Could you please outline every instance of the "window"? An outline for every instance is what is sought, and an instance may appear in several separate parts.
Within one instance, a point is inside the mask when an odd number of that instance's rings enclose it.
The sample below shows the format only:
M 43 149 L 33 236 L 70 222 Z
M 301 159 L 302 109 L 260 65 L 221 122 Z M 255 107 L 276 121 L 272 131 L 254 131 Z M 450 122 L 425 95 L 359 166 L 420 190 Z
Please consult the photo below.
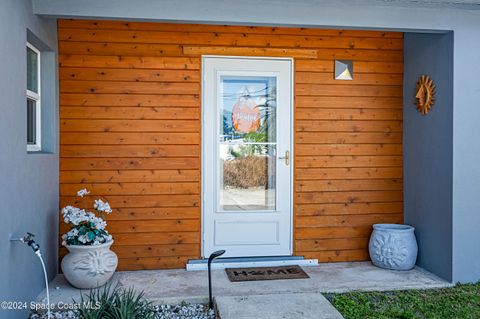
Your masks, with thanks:
M 40 78 L 40 51 L 28 42 L 26 48 L 27 70 L 26 102 L 27 110 L 27 151 L 41 151 L 41 101 Z

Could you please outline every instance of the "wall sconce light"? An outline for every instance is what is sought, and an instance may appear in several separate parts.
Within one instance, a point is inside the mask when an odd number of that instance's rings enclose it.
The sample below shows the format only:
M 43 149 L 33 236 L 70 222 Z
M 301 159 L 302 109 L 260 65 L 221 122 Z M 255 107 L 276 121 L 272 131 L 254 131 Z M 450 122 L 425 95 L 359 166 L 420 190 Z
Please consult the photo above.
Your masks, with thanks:
M 335 75 L 335 80 L 353 80 L 353 61 L 349 60 L 335 60 L 335 69 L 334 67 Z

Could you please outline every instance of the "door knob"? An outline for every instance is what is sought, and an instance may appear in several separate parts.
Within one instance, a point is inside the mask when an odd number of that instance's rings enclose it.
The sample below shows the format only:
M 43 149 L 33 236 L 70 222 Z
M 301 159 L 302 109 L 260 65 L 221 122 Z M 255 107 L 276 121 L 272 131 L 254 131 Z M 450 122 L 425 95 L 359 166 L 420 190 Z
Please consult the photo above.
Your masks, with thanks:
M 283 160 L 285 161 L 285 165 L 287 165 L 288 167 L 290 160 L 290 154 L 288 150 L 285 151 L 285 156 L 281 157 L 278 157 L 278 158 Z

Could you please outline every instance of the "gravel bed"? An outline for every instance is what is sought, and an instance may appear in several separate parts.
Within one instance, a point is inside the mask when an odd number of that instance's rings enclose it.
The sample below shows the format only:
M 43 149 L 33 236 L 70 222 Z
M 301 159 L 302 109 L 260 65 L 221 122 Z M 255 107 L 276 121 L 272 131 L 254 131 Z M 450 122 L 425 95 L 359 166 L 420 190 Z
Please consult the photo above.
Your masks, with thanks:
M 183 303 L 179 305 L 163 305 L 153 306 L 156 313 L 156 319 L 216 319 L 215 312 L 212 310 L 208 309 L 208 306 L 203 304 L 185 304 Z M 52 312 L 51 319 L 79 319 L 79 318 L 74 311 L 67 311 L 63 312 Z M 42 314 L 32 313 L 28 319 L 47 319 L 46 313 Z
M 155 306 L 156 316 L 157 319 L 191 319 L 215 319 L 215 311 L 208 309 L 208 305 L 198 304 L 182 304 L 180 305 L 165 305 Z
M 74 311 L 68 311 L 58 312 L 54 311 L 52 312 L 51 313 L 51 318 L 54 319 L 78 319 L 78 317 Z M 48 319 L 46 311 L 45 313 L 31 313 L 29 319 Z

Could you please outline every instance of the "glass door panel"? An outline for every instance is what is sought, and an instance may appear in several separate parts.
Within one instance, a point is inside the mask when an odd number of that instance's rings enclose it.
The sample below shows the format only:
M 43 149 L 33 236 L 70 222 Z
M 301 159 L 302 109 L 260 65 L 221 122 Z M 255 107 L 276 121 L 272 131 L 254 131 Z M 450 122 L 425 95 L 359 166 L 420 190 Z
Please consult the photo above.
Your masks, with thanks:
M 276 77 L 226 76 L 220 76 L 218 86 L 218 111 L 220 123 L 218 140 L 219 158 L 219 185 L 218 189 L 219 193 L 218 211 L 222 212 L 243 211 L 253 212 L 258 211 L 276 211 L 276 188 L 277 120 L 277 88 Z

